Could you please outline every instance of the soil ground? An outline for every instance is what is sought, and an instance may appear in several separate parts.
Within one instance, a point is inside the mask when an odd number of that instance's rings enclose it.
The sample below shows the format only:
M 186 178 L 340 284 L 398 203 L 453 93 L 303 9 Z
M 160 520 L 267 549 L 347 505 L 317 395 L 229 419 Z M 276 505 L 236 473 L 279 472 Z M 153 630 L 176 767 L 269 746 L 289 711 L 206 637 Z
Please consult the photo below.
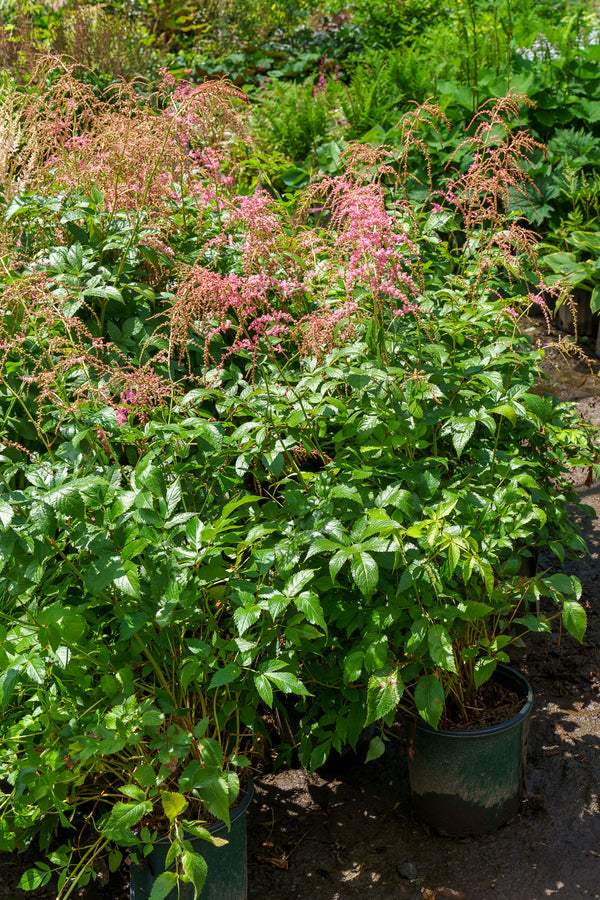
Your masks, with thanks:
M 378 900 L 446 900 L 524 900 L 600 898 L 600 483 L 586 484 L 586 471 L 573 474 L 579 493 L 596 513 L 581 522 L 591 554 L 564 567 L 581 578 L 589 626 L 582 646 L 563 633 L 528 636 L 525 646 L 515 651 L 515 663 L 531 682 L 535 697 L 528 747 L 527 790 L 519 816 L 495 833 L 477 838 L 447 838 L 434 833 L 411 816 L 405 750 L 401 739 L 390 742 L 383 758 L 365 765 L 353 756 L 331 762 L 326 769 L 309 776 L 301 768 L 255 775 L 256 794 L 248 818 L 249 900 L 353 900 L 372 897 Z M 546 365 L 550 380 L 545 387 L 562 398 L 575 400 L 584 415 L 600 426 L 600 380 L 583 361 L 565 363 L 556 352 L 548 350 Z M 32 859 L 0 854 L 0 900 L 54 900 L 57 892 L 51 886 L 26 895 L 15 886 Z M 74 895 L 87 900 L 127 900 L 127 872 L 121 872 Z M 556 559 L 541 557 L 541 568 L 555 568 Z

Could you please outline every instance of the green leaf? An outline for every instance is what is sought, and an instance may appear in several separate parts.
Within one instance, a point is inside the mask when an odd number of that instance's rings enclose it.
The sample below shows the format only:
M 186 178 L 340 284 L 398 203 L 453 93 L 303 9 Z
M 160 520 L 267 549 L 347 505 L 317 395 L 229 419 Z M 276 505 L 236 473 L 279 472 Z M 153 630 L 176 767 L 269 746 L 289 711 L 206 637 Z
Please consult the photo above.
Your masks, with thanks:
M 276 685 L 283 693 L 294 693 L 302 695 L 306 695 L 307 692 L 304 686 L 292 672 L 267 672 L 266 675 L 272 683 Z
M 172 824 L 177 817 L 187 808 L 188 802 L 182 794 L 175 792 L 161 791 L 161 800 L 164 812 L 167 817 Z
M 318 625 L 326 632 L 327 628 L 321 604 L 317 596 L 312 593 L 306 592 L 294 599 L 294 603 L 297 609 L 304 614 L 307 620 L 312 624 Z
M 585 611 L 581 604 L 575 601 L 565 601 L 562 610 L 562 620 L 567 631 L 581 643 L 583 639 L 587 624 L 587 619 Z
M 185 877 L 193 884 L 196 892 L 196 896 L 201 892 L 205 882 L 207 874 L 207 864 L 204 858 L 200 854 L 194 853 L 186 849 L 182 855 L 181 861 Z
M 397 672 L 395 671 L 387 676 L 370 676 L 367 692 L 367 717 L 365 723 L 365 727 L 395 711 L 401 698 L 401 691 L 398 682 Z
M 229 785 L 226 779 L 213 769 L 208 768 L 197 771 L 195 778 L 199 798 L 208 811 L 218 819 L 222 820 L 229 828 L 229 812 L 230 804 L 234 799 L 230 794 Z
M 475 686 L 478 688 L 488 680 L 496 669 L 497 665 L 497 659 L 488 657 L 486 658 L 481 658 L 476 660 L 473 670 Z
M 369 553 L 359 551 L 354 554 L 352 558 L 351 567 L 352 576 L 355 583 L 359 589 L 362 595 L 368 599 L 373 596 L 377 588 L 379 577 L 379 570 L 377 564 L 373 558 Z
M 118 850 L 114 850 L 109 853 L 108 862 L 109 871 L 112 873 L 116 872 L 119 868 L 123 859 L 123 854 Z
M 436 675 L 422 675 L 415 689 L 414 696 L 415 704 L 420 715 L 428 724 L 437 729 L 443 711 L 445 699 L 443 689 Z
M 385 744 L 381 737 L 376 736 L 371 739 L 366 757 L 364 762 L 369 762 L 381 757 L 385 751 Z
M 384 667 L 388 660 L 389 649 L 388 636 L 382 635 L 371 641 L 364 654 L 364 660 L 366 668 L 370 672 L 376 672 Z
M 348 549 L 344 549 L 342 550 L 338 550 L 329 562 L 329 569 L 332 580 L 334 582 L 337 575 L 344 564 L 352 555 L 352 551 Z
M 261 608 L 255 604 L 249 607 L 239 608 L 234 611 L 233 618 L 240 635 L 242 635 L 260 618 L 261 612 Z
M 460 457 L 462 453 L 475 431 L 476 423 L 475 419 L 466 419 L 456 418 L 451 424 L 451 438 L 458 457 Z
M 146 799 L 146 795 L 144 791 L 138 785 L 128 784 L 120 788 L 120 792 L 132 799 L 142 802 Z
M 241 671 L 240 667 L 234 663 L 229 663 L 229 664 L 215 672 L 212 677 L 209 685 L 209 689 L 223 686 L 232 682 L 239 678 Z
M 266 677 L 261 674 L 254 674 L 254 682 L 258 693 L 262 700 L 270 707 L 273 705 L 273 691 L 271 685 Z
M 84 579 L 84 586 L 89 593 L 96 596 L 102 592 L 117 579 L 125 575 L 120 557 L 108 557 L 94 560 L 87 566 Z
M 0 674 L 0 707 L 6 708 L 11 697 L 14 691 L 15 686 L 21 673 L 21 666 L 12 666 Z
M 142 818 L 152 810 L 153 802 L 147 801 L 130 804 L 119 802 L 115 803 L 110 812 L 108 817 L 102 826 L 103 833 L 108 837 L 119 838 L 125 829 L 129 829 L 140 822 Z
M 28 869 L 22 876 L 18 883 L 17 887 L 25 891 L 31 891 L 43 886 L 49 882 L 52 876 L 52 872 L 49 866 L 43 863 L 40 862 L 36 863 L 37 868 Z
M 155 879 L 150 895 L 149 900 L 164 900 L 177 885 L 178 877 L 176 873 L 168 872 L 164 872 Z
M 350 683 L 355 681 L 360 677 L 362 670 L 364 658 L 364 654 L 362 650 L 355 650 L 348 654 L 344 662 L 344 683 Z
M 287 582 L 283 590 L 284 594 L 289 598 L 295 597 L 313 578 L 315 574 L 314 570 L 303 569 L 293 574 Z
M 10 505 L 4 501 L 0 501 L 0 521 L 3 527 L 8 527 L 13 517 L 13 509 Z
M 434 664 L 447 671 L 457 673 L 452 643 L 450 636 L 446 629 L 441 625 L 433 625 L 428 629 L 427 636 L 429 652 L 431 658 Z
M 506 418 L 510 421 L 512 425 L 516 425 L 517 418 L 516 413 L 513 407 L 506 403 L 503 403 L 493 408 L 491 412 L 502 416 Z
M 363 501 L 359 492 L 355 487 L 348 485 L 339 485 L 333 487 L 330 492 L 330 497 L 335 498 L 344 499 L 350 501 L 355 502 L 362 507 L 363 505 Z

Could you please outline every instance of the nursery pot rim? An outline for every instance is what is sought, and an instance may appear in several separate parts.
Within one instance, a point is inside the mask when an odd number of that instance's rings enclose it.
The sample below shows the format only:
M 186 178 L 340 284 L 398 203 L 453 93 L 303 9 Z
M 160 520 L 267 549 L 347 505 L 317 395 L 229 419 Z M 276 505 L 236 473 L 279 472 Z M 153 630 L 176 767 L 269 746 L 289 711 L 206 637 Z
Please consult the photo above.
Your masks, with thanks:
M 415 726 L 430 733 L 443 735 L 446 739 L 453 738 L 457 740 L 484 737 L 494 734 L 498 734 L 510 729 L 518 722 L 526 719 L 532 710 L 534 699 L 532 687 L 524 675 L 512 667 L 499 662 L 490 680 L 495 679 L 515 690 L 525 701 L 516 714 L 501 722 L 489 726 L 474 728 L 464 726 L 454 729 L 439 728 L 435 729 L 419 716 L 415 718 Z

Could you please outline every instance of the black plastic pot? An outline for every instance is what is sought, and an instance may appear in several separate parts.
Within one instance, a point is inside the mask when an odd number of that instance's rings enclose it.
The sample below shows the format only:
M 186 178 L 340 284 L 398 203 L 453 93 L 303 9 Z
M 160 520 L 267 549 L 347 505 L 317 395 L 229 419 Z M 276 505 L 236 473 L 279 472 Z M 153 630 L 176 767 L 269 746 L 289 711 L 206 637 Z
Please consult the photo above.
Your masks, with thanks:
M 505 666 L 499 664 L 493 677 L 499 683 L 515 691 L 526 702 L 516 715 L 503 723 L 480 729 L 435 730 L 419 719 L 411 727 L 408 759 L 412 806 L 416 816 L 444 834 L 480 834 L 493 831 L 518 813 L 525 784 L 526 755 L 529 720 L 533 705 L 533 693 L 524 676 Z
M 229 841 L 225 846 L 217 847 L 199 838 L 188 837 L 195 851 L 203 856 L 208 866 L 207 878 L 201 893 L 202 900 L 247 900 L 247 858 L 246 835 L 246 813 L 254 792 L 254 786 L 251 779 L 241 800 L 231 813 L 231 828 L 229 832 L 224 822 L 218 822 L 208 828 L 212 835 Z M 157 841 L 151 853 L 141 865 L 132 865 L 130 869 L 130 900 L 148 900 L 157 877 L 165 871 L 165 863 L 170 843 L 167 838 Z M 194 887 L 190 884 L 181 884 L 178 892 L 175 888 L 164 900 L 194 900 Z

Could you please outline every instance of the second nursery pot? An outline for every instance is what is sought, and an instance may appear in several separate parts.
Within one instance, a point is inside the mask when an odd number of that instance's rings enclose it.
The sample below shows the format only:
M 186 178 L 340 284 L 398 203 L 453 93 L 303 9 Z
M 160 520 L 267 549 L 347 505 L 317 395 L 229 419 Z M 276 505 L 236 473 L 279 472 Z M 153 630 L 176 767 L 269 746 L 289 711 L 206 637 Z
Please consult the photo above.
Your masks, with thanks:
M 435 730 L 419 719 L 411 729 L 408 759 L 412 807 L 418 817 L 441 832 L 449 834 L 478 834 L 493 831 L 518 812 L 524 787 L 528 729 L 533 700 L 531 687 L 523 676 L 506 666 L 498 665 L 493 677 L 500 684 L 516 692 L 524 702 L 518 713 L 506 721 L 489 727 L 473 729 Z
M 232 809 L 230 819 L 231 827 L 229 831 L 223 821 L 219 821 L 208 827 L 211 836 L 225 839 L 228 844 L 218 847 L 197 837 L 189 838 L 195 852 L 203 856 L 207 864 L 207 877 L 201 892 L 201 900 L 247 900 L 247 844 L 246 813 L 254 792 L 254 785 L 250 779 L 240 803 Z M 152 851 L 141 865 L 132 865 L 130 869 L 130 900 L 148 900 L 157 877 L 166 870 L 165 863 L 170 844 L 169 839 L 165 838 L 156 842 Z M 193 884 L 181 883 L 164 900 L 193 900 L 195 893 Z

